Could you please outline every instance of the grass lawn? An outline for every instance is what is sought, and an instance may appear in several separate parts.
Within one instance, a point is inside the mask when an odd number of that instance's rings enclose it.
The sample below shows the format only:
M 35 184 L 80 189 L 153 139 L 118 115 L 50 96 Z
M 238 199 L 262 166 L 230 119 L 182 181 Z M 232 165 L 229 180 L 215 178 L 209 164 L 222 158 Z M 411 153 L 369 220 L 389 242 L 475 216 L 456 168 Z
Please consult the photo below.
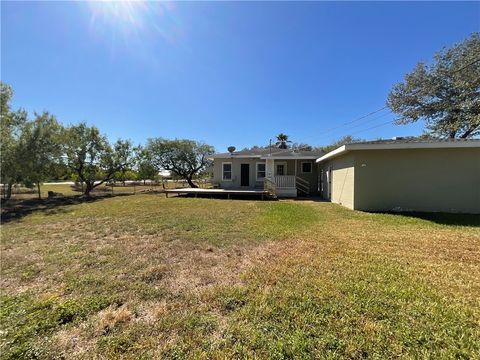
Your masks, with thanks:
M 159 193 L 106 198 L 91 202 L 45 209 L 2 224 L 1 249 L 1 268 L 0 351 L 2 359 L 35 358 L 243 358 L 247 357 L 266 358 L 480 358 L 480 217 L 447 215 L 411 216 L 359 213 L 328 203 L 283 201 L 277 202 L 176 198 L 167 199 Z

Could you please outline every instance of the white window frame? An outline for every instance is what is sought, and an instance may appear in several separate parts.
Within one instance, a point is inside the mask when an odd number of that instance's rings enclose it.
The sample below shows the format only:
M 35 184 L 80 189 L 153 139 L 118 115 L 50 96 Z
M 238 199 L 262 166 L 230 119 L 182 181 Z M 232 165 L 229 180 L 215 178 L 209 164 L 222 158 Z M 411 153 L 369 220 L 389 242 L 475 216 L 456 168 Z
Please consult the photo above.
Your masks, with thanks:
M 266 162 L 256 162 L 256 170 L 255 174 L 256 178 L 256 181 L 263 181 L 265 179 L 266 175 Z M 259 176 L 258 178 L 258 171 L 259 173 L 258 166 L 258 165 L 262 164 L 265 166 L 265 171 L 264 169 L 265 176 L 260 178 Z
M 233 166 L 232 162 L 222 162 L 222 169 L 221 167 L 222 173 L 222 181 L 233 181 Z M 224 165 L 225 165 L 228 164 L 231 166 L 230 175 L 231 173 L 230 179 L 225 179 L 224 176 Z
M 309 174 L 313 173 L 313 163 L 309 161 L 303 161 L 302 160 L 301 165 L 300 171 L 301 169 L 301 174 Z M 308 172 L 304 172 L 303 169 L 303 164 L 306 163 L 307 163 L 311 165 L 310 167 L 310 171 Z
M 276 161 L 274 164 L 274 172 L 275 176 L 286 176 L 288 174 L 287 167 L 287 162 L 285 161 Z M 282 175 L 278 175 L 277 172 L 277 165 L 284 165 L 284 174 Z

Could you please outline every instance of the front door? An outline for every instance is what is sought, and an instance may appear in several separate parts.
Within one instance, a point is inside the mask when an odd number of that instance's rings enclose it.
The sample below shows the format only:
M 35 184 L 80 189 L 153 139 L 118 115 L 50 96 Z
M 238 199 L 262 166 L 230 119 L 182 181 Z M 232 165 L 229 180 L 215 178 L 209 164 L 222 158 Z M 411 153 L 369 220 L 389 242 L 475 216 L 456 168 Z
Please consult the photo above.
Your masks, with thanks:
M 241 164 L 241 186 L 249 186 L 249 179 L 250 177 L 249 172 L 250 168 L 250 164 Z

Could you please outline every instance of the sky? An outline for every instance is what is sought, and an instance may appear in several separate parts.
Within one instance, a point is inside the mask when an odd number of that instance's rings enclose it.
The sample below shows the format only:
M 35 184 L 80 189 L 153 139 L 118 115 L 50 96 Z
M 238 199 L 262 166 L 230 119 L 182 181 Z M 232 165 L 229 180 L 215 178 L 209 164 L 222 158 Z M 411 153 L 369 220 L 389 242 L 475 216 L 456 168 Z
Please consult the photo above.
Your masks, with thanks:
M 287 133 L 292 141 L 325 146 L 347 133 L 363 140 L 422 134 L 422 123 L 400 126 L 387 123 L 395 117 L 386 110 L 349 124 L 353 120 L 384 107 L 389 90 L 420 61 L 429 62 L 436 51 L 467 38 L 473 31 L 480 31 L 480 2 L 221 2 L 15 2 L 1 1 L 1 79 L 14 88 L 13 106 L 25 108 L 29 113 L 50 111 L 65 125 L 83 121 L 96 126 L 112 140 L 125 138 L 141 144 L 151 137 L 195 139 L 213 145 L 221 152 L 231 145 L 241 148 L 254 145 L 265 145 L 280 132 Z

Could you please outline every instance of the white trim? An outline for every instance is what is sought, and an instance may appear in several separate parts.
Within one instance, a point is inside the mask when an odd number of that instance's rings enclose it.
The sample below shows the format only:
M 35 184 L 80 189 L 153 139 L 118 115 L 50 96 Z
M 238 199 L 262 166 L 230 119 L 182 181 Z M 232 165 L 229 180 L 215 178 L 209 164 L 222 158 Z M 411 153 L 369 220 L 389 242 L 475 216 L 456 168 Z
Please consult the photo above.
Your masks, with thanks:
M 222 174 L 222 181 L 233 181 L 233 166 L 232 162 L 222 162 L 221 172 Z M 226 164 L 230 164 L 231 168 L 230 173 L 230 179 L 225 179 L 224 176 L 224 165 Z
M 313 163 L 309 161 L 302 161 L 301 164 L 300 173 L 303 174 L 312 174 L 313 172 Z M 308 172 L 304 172 L 303 169 L 303 164 L 306 163 L 311 165 L 310 167 L 310 171 Z
M 266 176 L 266 162 L 256 162 L 255 171 L 255 177 L 256 181 L 263 181 Z M 265 172 L 265 177 L 261 178 L 258 177 L 258 165 L 261 164 L 265 165 L 265 167 L 264 174 Z
M 309 155 L 299 156 L 301 155 L 284 156 L 272 154 L 272 156 L 266 155 L 233 155 L 229 156 L 219 155 L 213 155 L 206 158 L 210 160 L 221 159 L 229 160 L 238 159 L 257 159 L 264 160 L 268 159 L 283 160 L 293 160 L 297 159 L 302 160 L 314 160 L 318 159 L 318 155 Z
M 274 176 L 279 176 L 286 175 L 288 174 L 287 167 L 287 161 L 275 161 L 274 164 Z M 277 165 L 284 165 L 284 174 L 280 175 L 278 175 L 277 170 Z
M 276 160 L 314 160 L 318 159 L 318 155 L 299 156 L 295 155 L 291 156 L 278 156 L 272 155 L 274 156 L 262 156 L 261 159 L 268 159 L 270 158 Z
M 346 145 L 344 145 L 328 153 L 321 157 L 316 160 L 316 163 L 318 163 L 325 160 L 336 156 L 344 152 L 346 152 Z
M 316 162 L 318 163 L 337 156 L 348 151 L 363 150 L 390 150 L 413 149 L 424 149 L 447 148 L 480 148 L 480 140 L 470 140 L 427 142 L 394 143 L 387 143 L 367 144 L 357 143 L 344 145 L 332 151 L 317 159 Z

